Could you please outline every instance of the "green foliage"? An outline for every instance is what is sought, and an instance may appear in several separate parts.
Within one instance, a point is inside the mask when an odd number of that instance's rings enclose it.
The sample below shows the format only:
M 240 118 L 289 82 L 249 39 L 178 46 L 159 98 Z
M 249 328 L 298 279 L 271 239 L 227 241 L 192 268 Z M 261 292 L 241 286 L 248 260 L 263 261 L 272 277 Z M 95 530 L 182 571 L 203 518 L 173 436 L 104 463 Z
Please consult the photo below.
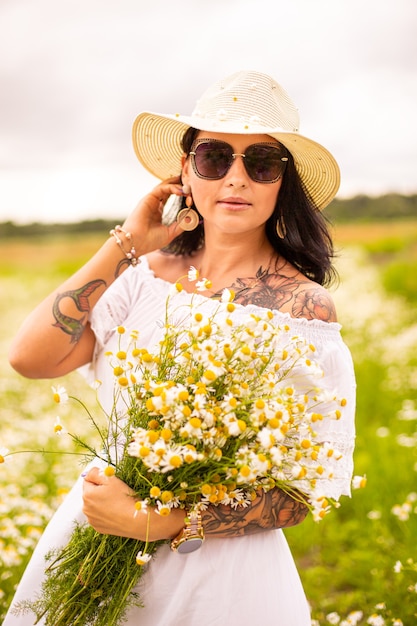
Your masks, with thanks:
M 415 218 L 417 214 L 417 194 L 407 196 L 398 194 L 388 194 L 383 196 L 375 197 L 360 195 L 350 198 L 337 198 L 326 208 L 325 213 L 328 218 L 333 222 L 346 222 L 381 221 L 383 220 L 396 221 L 406 218 Z
M 383 285 L 388 292 L 403 296 L 406 300 L 412 304 L 417 304 L 417 257 L 415 260 L 409 259 L 411 260 L 404 259 L 390 262 L 383 270 L 382 277 Z
M 92 233 L 108 233 L 110 228 L 113 228 L 115 224 L 120 222 L 120 220 L 108 220 L 99 219 L 95 220 L 90 220 L 73 223 L 40 223 L 36 222 L 22 225 L 9 221 L 0 224 L 0 238 L 8 239 L 18 237 L 31 238 L 48 237 L 65 234 Z
M 341 508 L 329 516 L 318 526 L 310 520 L 286 532 L 316 619 L 324 626 L 327 614 L 334 612 L 346 618 L 350 611 L 360 610 L 369 616 L 377 604 L 385 603 L 392 617 L 402 619 L 405 625 L 417 623 L 417 568 L 414 542 L 417 535 L 417 502 L 415 498 L 415 475 L 417 468 L 417 439 L 414 420 L 402 421 L 397 419 L 405 396 L 417 407 L 417 389 L 392 389 L 389 384 L 387 367 L 378 358 L 358 357 L 356 370 L 358 384 L 357 437 L 355 455 L 355 474 L 368 476 L 367 488 L 354 492 L 351 500 L 343 499 Z M 394 507 L 404 505 L 408 500 L 411 513 L 403 519 L 393 513 Z M 408 559 L 414 559 L 407 569 L 395 574 L 394 567 L 399 560 L 406 568 Z M 414 367 L 410 361 L 406 367 Z
M 43 596 L 34 602 L 24 601 L 17 606 L 20 615 L 29 612 L 36 614 L 37 620 L 44 619 L 44 623 L 49 626 L 64 626 L 82 624 L 106 626 L 118 623 L 125 613 L 130 605 L 140 605 L 140 601 L 136 593 L 132 591 L 142 572 L 136 562 L 137 546 L 142 543 L 127 538 L 110 535 L 101 535 L 90 526 L 77 524 L 69 543 L 63 551 L 53 550 L 46 555 L 48 577 L 44 583 Z M 79 554 L 86 556 L 80 569 Z M 115 588 L 119 591 L 113 594 L 107 591 Z M 113 572 L 118 572 L 116 578 Z M 112 563 L 112 568 L 107 567 Z
M 417 234 L 412 231 L 402 238 L 397 236 L 369 242 L 365 245 L 365 249 L 369 252 L 370 258 L 381 267 L 381 273 L 382 283 L 388 294 L 400 296 L 413 305 L 417 302 Z

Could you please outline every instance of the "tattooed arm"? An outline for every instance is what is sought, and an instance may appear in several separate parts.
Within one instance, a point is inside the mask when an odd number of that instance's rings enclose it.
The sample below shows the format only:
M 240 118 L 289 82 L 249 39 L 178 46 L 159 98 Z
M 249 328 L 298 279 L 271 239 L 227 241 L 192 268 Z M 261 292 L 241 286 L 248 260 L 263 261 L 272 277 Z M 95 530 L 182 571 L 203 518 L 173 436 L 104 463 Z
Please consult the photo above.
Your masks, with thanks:
M 31 312 L 22 325 L 12 343 L 9 356 L 12 366 L 21 374 L 30 378 L 50 378 L 61 376 L 91 360 L 95 339 L 88 323 L 88 315 L 100 297 L 115 278 L 115 272 L 122 254 L 114 242 L 108 240 L 94 257 L 82 268 L 53 292 Z
M 149 507 L 146 514 L 138 515 L 135 506 L 134 492 L 123 482 L 115 476 L 106 477 L 96 468 L 92 468 L 85 477 L 83 492 L 84 505 L 83 511 L 91 525 L 100 533 L 153 541 L 171 539 L 178 535 L 185 523 L 185 513 L 183 509 L 173 508 L 169 516 L 161 516 Z M 262 492 L 248 507 L 234 509 L 226 505 L 209 506 L 202 514 L 202 522 L 206 537 L 221 538 L 236 537 L 275 529 L 293 526 L 302 522 L 308 513 L 308 507 L 301 502 L 302 496 L 296 499 L 290 497 L 276 487 L 266 494 Z
M 293 526 L 303 522 L 308 512 L 308 506 L 303 503 L 301 493 L 299 499 L 295 499 L 276 487 L 275 488 L 266 493 L 262 492 L 249 507 L 233 509 L 229 506 L 221 505 L 210 507 L 202 513 L 203 526 L 206 534 L 215 537 L 233 537 L 252 534 L 268 530 Z
M 128 261 L 124 253 L 112 237 L 106 241 L 100 249 L 82 268 L 42 302 L 28 317 L 20 329 L 11 346 L 9 357 L 11 365 L 21 374 L 30 378 L 51 378 L 64 375 L 91 360 L 95 342 L 95 337 L 88 323 L 88 315 L 104 292 L 128 265 Z M 178 178 L 172 178 L 156 186 L 148 195 L 143 198 L 124 224 L 124 230 L 131 233 L 137 256 L 147 253 L 165 246 L 178 234 L 180 229 L 176 223 L 167 227 L 161 223 L 161 215 L 164 202 L 172 193 L 181 194 Z

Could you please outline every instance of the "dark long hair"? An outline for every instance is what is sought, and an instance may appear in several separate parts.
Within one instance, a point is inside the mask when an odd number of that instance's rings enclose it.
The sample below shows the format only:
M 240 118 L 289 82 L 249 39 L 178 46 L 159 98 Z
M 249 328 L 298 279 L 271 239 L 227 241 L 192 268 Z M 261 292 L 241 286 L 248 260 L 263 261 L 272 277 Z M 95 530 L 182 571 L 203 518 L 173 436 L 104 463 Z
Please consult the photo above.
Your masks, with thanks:
M 292 155 L 288 151 L 288 159 L 277 201 L 273 213 L 267 221 L 265 227 L 268 239 L 275 250 L 291 264 L 307 277 L 321 285 L 330 285 L 338 275 L 332 263 L 334 256 L 334 251 L 332 239 L 328 229 L 326 220 L 320 211 L 314 204 L 308 193 L 304 188 L 294 163 Z M 204 226 L 202 218 L 200 223 L 194 231 L 185 231 L 175 238 L 164 250 L 177 255 L 190 255 L 204 244 Z M 192 145 L 199 131 L 190 127 L 185 133 L 182 140 L 182 147 L 184 154 L 189 154 Z M 280 215 L 286 227 L 286 236 L 282 239 L 278 237 L 276 227 Z M 183 199 L 181 208 L 185 208 L 185 199 Z

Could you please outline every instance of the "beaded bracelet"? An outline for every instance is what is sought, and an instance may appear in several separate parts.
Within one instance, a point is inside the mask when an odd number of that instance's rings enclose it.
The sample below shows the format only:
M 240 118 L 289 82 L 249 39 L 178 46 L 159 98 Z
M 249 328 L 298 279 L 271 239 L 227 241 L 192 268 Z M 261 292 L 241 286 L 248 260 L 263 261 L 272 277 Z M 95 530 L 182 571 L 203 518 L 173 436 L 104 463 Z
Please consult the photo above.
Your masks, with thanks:
M 136 255 L 136 251 L 134 246 L 132 242 L 132 237 L 131 233 L 124 230 L 120 225 L 116 225 L 114 228 L 109 231 L 110 236 L 114 237 L 115 241 L 122 251 L 128 261 L 132 266 L 136 266 L 140 263 L 140 259 Z M 126 239 L 130 246 L 130 250 L 128 251 L 125 250 L 120 234 L 124 235 L 125 239 Z

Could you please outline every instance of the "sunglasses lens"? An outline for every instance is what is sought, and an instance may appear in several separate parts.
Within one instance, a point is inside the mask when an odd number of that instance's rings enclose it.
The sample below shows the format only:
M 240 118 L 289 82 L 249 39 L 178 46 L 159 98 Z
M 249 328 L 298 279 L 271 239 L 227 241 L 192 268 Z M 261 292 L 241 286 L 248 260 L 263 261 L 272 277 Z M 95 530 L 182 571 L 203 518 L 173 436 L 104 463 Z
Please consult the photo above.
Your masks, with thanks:
M 197 145 L 194 151 L 194 162 L 197 173 L 204 178 L 216 180 L 223 177 L 227 172 L 233 159 L 232 153 L 232 149 L 228 144 L 221 142 L 204 142 Z
M 279 179 L 282 175 L 285 169 L 286 160 L 283 162 L 284 155 L 279 147 L 277 148 L 271 146 L 259 144 L 253 144 L 246 149 L 244 162 L 247 172 L 252 179 L 257 182 L 273 182 Z

